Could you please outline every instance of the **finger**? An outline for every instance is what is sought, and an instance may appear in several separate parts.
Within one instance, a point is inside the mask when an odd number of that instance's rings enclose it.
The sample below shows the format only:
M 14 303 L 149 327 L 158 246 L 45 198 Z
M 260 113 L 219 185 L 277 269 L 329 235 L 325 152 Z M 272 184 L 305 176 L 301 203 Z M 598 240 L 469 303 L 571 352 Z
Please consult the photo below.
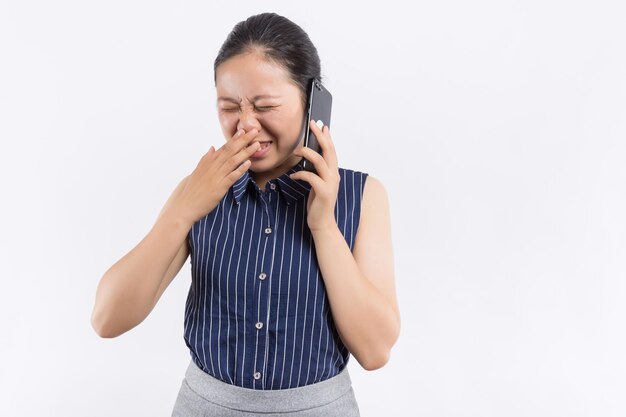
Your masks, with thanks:
M 234 134 L 232 138 L 235 139 L 236 139 L 244 135 L 245 133 L 246 132 L 242 129 L 238 129 L 236 133 Z
M 306 147 L 302 147 L 293 152 L 295 155 L 302 156 L 308 160 L 312 162 L 318 174 L 322 179 L 327 180 L 329 173 L 329 167 L 325 160 L 323 156 L 311 149 Z
M 327 160 L 329 164 L 329 167 L 338 168 L 338 159 L 335 147 L 331 137 L 330 130 L 329 126 L 324 126 L 324 130 L 326 134 L 326 138 L 328 139 L 328 143 Z
M 322 190 L 324 185 L 324 181 L 317 175 L 311 172 L 305 170 L 301 170 L 296 172 L 289 175 L 289 177 L 295 180 L 302 180 L 310 183 L 317 195 L 321 195 Z
M 247 132 L 246 132 L 238 138 L 241 141 L 245 144 L 248 143 L 254 139 L 259 133 L 258 129 L 253 129 Z M 243 131 L 243 128 L 239 130 Z
M 208 159 L 211 155 L 215 153 L 215 149 L 214 146 L 211 146 L 207 152 L 203 155 L 200 162 L 199 163 L 204 160 Z
M 254 142 L 247 147 L 246 147 L 245 151 L 247 152 L 247 156 L 248 158 L 256 152 L 261 146 L 260 142 Z
M 216 150 L 220 156 L 224 157 L 224 154 L 235 153 L 239 151 L 236 145 L 238 140 L 244 136 L 245 132 L 243 129 L 238 129 L 233 136 L 232 134 L 231 139 L 227 139 L 225 143 Z M 228 157 L 228 155 L 225 156 Z
M 324 133 L 317 124 L 315 120 L 311 120 L 310 122 L 311 128 L 317 140 L 320 145 L 322 152 L 323 153 L 325 153 L 328 147 L 328 141 Z
M 244 145 L 248 142 L 258 134 L 258 129 L 253 129 L 247 132 L 243 129 L 239 129 L 231 138 L 231 139 L 226 142 L 235 145 Z
M 249 147 L 250 143 L 258 133 L 258 129 L 253 129 L 247 132 L 240 128 L 233 136 L 231 140 L 228 140 L 226 144 L 222 147 L 227 149 L 224 156 L 226 160 L 240 153 Z
M 248 132 L 240 138 L 241 143 L 241 148 L 238 147 L 237 149 L 240 150 L 245 148 L 249 148 L 253 143 L 258 143 L 257 139 L 260 132 L 256 129 L 252 129 L 252 130 Z
M 252 161 L 248 160 L 244 160 L 231 174 L 228 175 L 232 175 L 231 179 L 232 179 L 234 183 L 250 166 Z
M 239 166 L 246 161 L 250 161 L 250 165 L 251 163 L 250 158 L 261 146 L 259 142 L 254 142 L 241 151 L 232 157 L 234 167 L 235 166 Z
M 336 167 L 338 166 L 338 161 L 335 149 L 330 137 L 329 127 L 325 124 L 321 130 L 313 119 L 311 122 L 311 128 L 314 133 L 317 140 L 320 145 L 322 155 L 327 162 L 329 166 Z

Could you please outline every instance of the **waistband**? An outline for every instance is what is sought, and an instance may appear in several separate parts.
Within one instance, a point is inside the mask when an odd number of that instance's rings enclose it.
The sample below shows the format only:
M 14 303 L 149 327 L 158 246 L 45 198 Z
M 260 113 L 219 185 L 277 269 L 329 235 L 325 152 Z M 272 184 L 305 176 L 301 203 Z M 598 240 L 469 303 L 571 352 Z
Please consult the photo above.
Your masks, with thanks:
M 347 366 L 338 374 L 323 381 L 299 387 L 275 390 L 260 390 L 242 387 L 227 383 L 203 371 L 191 360 L 185 374 L 185 381 L 194 392 L 207 400 L 229 408 L 255 412 L 262 412 L 270 408 L 274 411 L 280 412 L 285 411 L 295 411 L 312 408 L 324 405 L 336 400 L 350 391 L 352 385 Z

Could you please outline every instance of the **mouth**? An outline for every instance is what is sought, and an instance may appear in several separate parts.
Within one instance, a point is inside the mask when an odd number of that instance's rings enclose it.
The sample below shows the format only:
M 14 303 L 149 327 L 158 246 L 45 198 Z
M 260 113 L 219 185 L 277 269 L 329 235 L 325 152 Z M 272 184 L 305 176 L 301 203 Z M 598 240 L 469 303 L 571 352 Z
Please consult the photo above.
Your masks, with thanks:
M 252 156 L 252 158 L 259 158 L 265 156 L 268 151 L 272 141 L 261 141 L 259 142 L 261 146 Z

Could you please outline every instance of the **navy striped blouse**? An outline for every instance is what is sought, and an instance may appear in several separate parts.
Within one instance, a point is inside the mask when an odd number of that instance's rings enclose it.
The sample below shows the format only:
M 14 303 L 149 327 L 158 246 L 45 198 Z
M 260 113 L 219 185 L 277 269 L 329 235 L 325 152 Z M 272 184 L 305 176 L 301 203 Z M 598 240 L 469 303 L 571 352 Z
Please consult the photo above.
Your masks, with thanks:
M 316 383 L 335 376 L 347 366 L 350 354 L 338 335 L 329 307 L 324 283 L 318 265 L 313 239 L 307 224 L 306 204 L 311 185 L 306 181 L 290 179 L 288 175 L 302 169 L 302 160 L 284 174 L 268 182 L 263 193 L 247 171 L 235 182 L 215 209 L 193 225 L 189 233 L 192 280 L 185 307 L 184 338 L 194 362 L 203 371 L 227 383 L 246 388 L 268 390 L 287 389 Z M 352 251 L 360 216 L 362 195 L 367 174 L 339 167 L 341 178 L 335 213 L 338 226 Z

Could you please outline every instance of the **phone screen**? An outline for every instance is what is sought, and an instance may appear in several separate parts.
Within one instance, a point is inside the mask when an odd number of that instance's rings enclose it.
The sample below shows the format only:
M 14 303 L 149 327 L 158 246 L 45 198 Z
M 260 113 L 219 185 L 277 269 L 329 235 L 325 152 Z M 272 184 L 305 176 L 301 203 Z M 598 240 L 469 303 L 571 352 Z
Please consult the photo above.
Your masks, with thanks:
M 314 150 L 320 154 L 322 154 L 321 148 L 313 132 L 309 126 L 311 120 L 315 120 L 320 129 L 324 126 L 330 127 L 332 102 L 332 95 L 322 84 L 317 78 L 311 79 L 308 100 L 305 130 L 304 146 Z M 303 158 L 303 169 L 312 172 L 317 173 L 313 163 L 305 158 Z

